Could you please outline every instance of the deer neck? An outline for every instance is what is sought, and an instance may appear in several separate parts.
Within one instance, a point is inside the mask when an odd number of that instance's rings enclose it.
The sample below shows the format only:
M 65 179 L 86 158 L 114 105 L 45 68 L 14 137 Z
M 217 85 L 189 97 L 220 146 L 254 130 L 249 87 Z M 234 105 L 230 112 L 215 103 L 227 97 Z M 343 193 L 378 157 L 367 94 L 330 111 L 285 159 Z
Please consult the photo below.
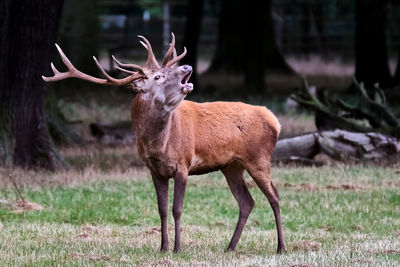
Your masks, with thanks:
M 137 138 L 146 151 L 146 154 L 153 154 L 165 151 L 171 132 L 173 120 L 174 110 L 170 110 L 163 105 L 158 105 L 156 100 L 153 98 L 149 98 L 143 97 L 140 93 L 134 99 L 131 112 L 133 124 Z

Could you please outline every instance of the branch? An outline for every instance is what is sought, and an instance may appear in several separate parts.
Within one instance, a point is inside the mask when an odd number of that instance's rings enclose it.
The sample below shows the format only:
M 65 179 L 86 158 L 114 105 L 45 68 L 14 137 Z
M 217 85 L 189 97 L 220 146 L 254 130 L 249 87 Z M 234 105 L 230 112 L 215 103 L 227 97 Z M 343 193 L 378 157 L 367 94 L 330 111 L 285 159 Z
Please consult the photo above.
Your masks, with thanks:
M 324 94 L 320 100 L 316 95 L 312 93 L 308 84 L 307 79 L 303 76 L 303 83 L 304 85 L 301 91 L 291 96 L 290 98 L 307 108 L 320 113 L 330 119 L 334 121 L 336 125 L 340 125 L 340 129 L 361 132 L 370 132 L 374 131 L 395 136 L 400 137 L 400 121 L 390 109 L 386 102 L 386 98 L 384 93 L 377 84 L 372 90 L 373 95 L 372 98 L 365 88 L 363 84 L 354 79 L 354 83 L 360 95 L 360 102 L 356 105 L 352 105 L 337 97 Z M 364 125 L 363 120 L 367 120 L 370 125 Z

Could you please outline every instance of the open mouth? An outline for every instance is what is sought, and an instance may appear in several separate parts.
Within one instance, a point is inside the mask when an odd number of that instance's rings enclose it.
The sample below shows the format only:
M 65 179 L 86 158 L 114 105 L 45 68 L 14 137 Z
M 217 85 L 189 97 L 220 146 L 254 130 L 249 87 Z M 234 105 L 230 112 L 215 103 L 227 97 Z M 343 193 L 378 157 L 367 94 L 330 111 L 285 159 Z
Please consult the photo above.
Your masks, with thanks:
M 183 85 L 187 84 L 191 76 L 192 72 L 193 71 L 191 71 L 187 73 L 183 78 L 181 82 Z

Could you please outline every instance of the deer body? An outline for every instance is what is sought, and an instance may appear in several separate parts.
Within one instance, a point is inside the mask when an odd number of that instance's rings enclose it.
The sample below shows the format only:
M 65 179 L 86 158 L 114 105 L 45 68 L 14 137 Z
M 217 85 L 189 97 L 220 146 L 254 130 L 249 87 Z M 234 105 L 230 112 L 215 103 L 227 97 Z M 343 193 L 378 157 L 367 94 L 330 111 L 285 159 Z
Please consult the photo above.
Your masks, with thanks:
M 276 142 L 280 129 L 279 123 L 274 115 L 264 107 L 254 106 L 238 102 L 222 102 L 200 103 L 189 101 L 183 101 L 173 112 L 165 114 L 165 118 L 148 119 L 153 115 L 141 113 L 153 113 L 147 104 L 141 103 L 141 96 L 137 95 L 132 106 L 132 119 L 137 137 L 137 147 L 140 155 L 148 167 L 161 176 L 173 177 L 176 171 L 183 169 L 187 171 L 189 175 L 194 174 L 201 174 L 222 169 L 234 163 L 246 166 L 257 158 L 268 163 Z M 142 111 L 139 106 L 145 107 Z
M 180 223 L 187 180 L 189 175 L 206 173 L 220 169 L 226 178 L 228 185 L 239 205 L 239 218 L 232 238 L 227 250 L 235 250 L 248 217 L 255 203 L 245 183 L 243 172 L 247 171 L 267 198 L 273 210 L 277 229 L 278 241 L 278 253 L 285 251 L 280 215 L 279 195 L 271 180 L 270 173 L 270 159 L 280 131 L 280 126 L 276 117 L 267 108 L 236 102 L 221 102 L 199 103 L 184 100 L 185 96 L 193 90 L 193 84 L 187 83 L 193 70 L 189 65 L 176 66 L 177 62 L 185 55 L 186 49 L 178 57 L 174 48 L 175 41 L 174 35 L 161 67 L 156 61 L 150 45 L 146 38 L 139 36 L 143 40 L 142 44 L 148 51 L 148 59 L 144 67 L 132 64 L 122 64 L 114 58 L 119 70 L 130 74 L 127 78 L 117 79 L 109 76 L 95 59 L 96 63 L 106 79 L 97 78 L 83 73 L 76 69 L 58 46 L 57 47 L 64 63 L 68 68 L 68 72 L 60 72 L 52 65 L 54 77 L 42 77 L 46 81 L 55 81 L 73 77 L 101 84 L 126 85 L 137 92 L 131 110 L 132 119 L 137 138 L 137 148 L 139 154 L 149 169 L 155 186 L 161 223 L 161 250 L 169 250 L 167 224 L 169 179 L 174 178 L 174 197 L 172 210 L 175 223 L 175 238 L 174 251 L 180 251 Z

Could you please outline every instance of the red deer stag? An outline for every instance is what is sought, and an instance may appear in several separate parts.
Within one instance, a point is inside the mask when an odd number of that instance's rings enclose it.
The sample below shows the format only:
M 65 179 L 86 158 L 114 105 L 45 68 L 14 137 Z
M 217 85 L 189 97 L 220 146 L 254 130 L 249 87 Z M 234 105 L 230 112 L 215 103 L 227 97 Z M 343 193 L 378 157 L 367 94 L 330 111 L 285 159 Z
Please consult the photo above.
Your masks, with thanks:
M 56 46 L 61 57 L 68 70 L 67 72 L 60 72 L 51 64 L 54 73 L 54 77 L 42 77 L 46 81 L 56 81 L 73 77 L 100 84 L 117 85 L 127 85 L 137 93 L 133 101 L 131 112 L 133 124 L 137 137 L 137 150 L 151 173 L 157 196 L 159 213 L 161 220 L 161 251 L 168 250 L 167 216 L 168 208 L 168 180 L 174 178 L 174 188 L 173 215 L 175 223 L 175 237 L 174 252 L 180 251 L 180 222 L 185 191 L 188 175 L 205 173 L 221 170 L 239 206 L 239 218 L 232 238 L 227 250 L 235 250 L 245 224 L 255 203 L 245 183 L 243 172 L 247 171 L 269 201 L 275 217 L 278 239 L 277 253 L 285 251 L 280 215 L 279 195 L 270 178 L 270 159 L 280 131 L 280 125 L 273 113 L 264 107 L 250 105 L 242 103 L 223 102 L 197 103 L 184 100 L 185 96 L 193 90 L 193 84 L 188 83 L 193 68 L 189 65 L 177 66 L 177 62 L 185 56 L 186 50 L 178 57 L 175 48 L 175 38 L 172 34 L 172 40 L 161 65 L 157 63 L 149 41 L 141 35 L 141 44 L 148 50 L 148 57 L 144 67 L 133 64 L 124 64 L 113 58 L 119 70 L 130 75 L 119 80 L 107 74 L 95 58 L 95 62 L 105 77 L 105 79 L 93 77 L 83 73 L 76 69 L 58 46 Z

